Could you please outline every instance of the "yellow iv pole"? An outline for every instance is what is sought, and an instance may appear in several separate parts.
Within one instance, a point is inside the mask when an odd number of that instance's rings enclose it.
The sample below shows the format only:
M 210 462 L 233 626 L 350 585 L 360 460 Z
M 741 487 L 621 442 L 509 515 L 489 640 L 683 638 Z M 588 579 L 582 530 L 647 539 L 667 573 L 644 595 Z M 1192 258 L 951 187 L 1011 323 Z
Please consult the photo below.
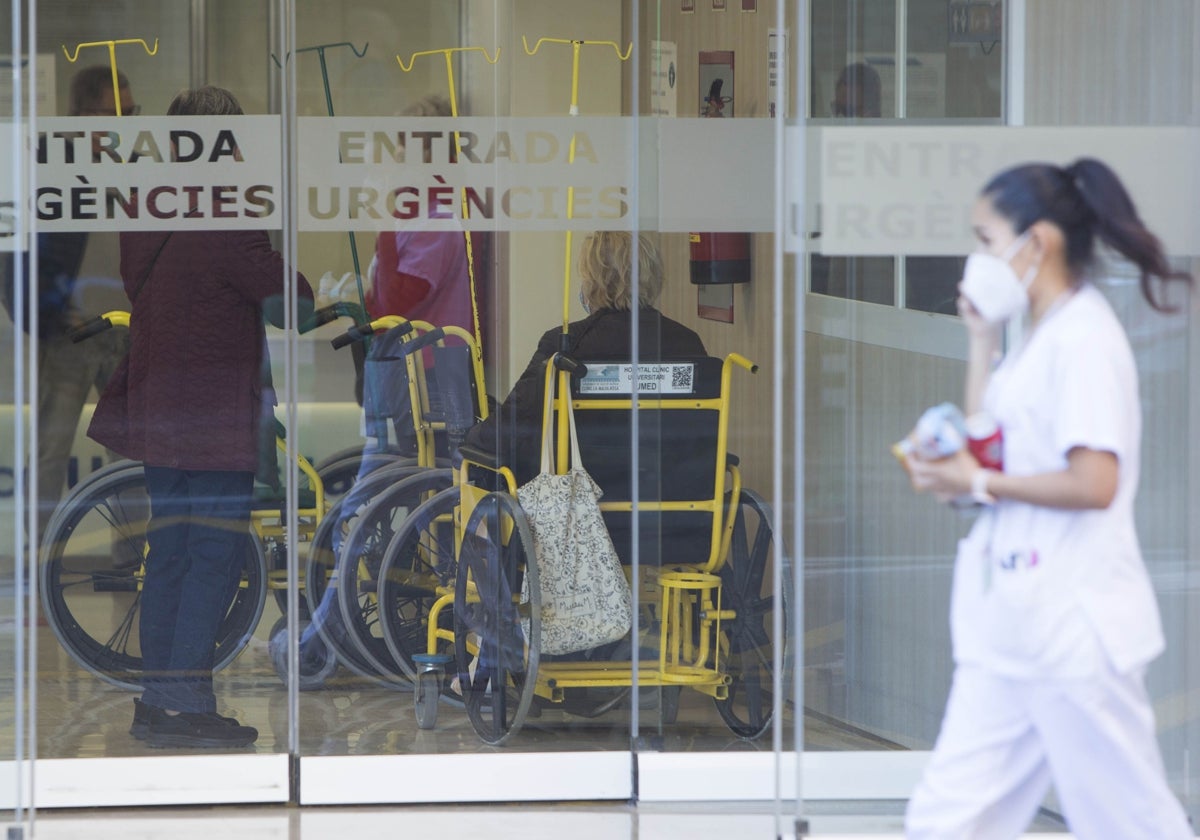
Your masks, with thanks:
M 568 114 L 573 117 L 579 114 L 578 100 L 579 90 L 579 63 L 581 48 L 585 46 L 598 46 L 611 47 L 620 61 L 628 60 L 632 52 L 632 41 L 627 47 L 623 54 L 619 45 L 613 41 L 597 41 L 574 39 L 539 38 L 531 48 L 524 34 L 522 40 L 526 55 L 534 56 L 544 44 L 555 44 L 570 45 L 572 49 L 571 99 Z M 568 225 L 565 236 L 562 325 L 562 334 L 560 338 L 560 351 L 565 353 L 568 346 L 571 258 L 572 250 L 572 231 Z M 558 415 L 557 460 L 561 472 L 565 472 L 568 443 L 567 416 L 565 411 L 559 411 Z M 568 183 L 567 194 L 567 219 L 573 218 L 574 202 L 574 186 Z M 567 371 L 559 371 L 559 394 L 568 394 Z M 569 145 L 568 164 L 575 161 L 576 145 L 574 134 Z
M 401 70 L 406 73 L 411 72 L 418 57 L 437 55 L 444 56 L 448 85 L 451 117 L 459 117 L 453 65 L 453 57 L 454 53 L 473 52 L 480 52 L 489 64 L 494 65 L 498 62 L 500 51 L 498 46 L 494 55 L 489 55 L 484 47 L 457 47 L 419 51 L 411 54 L 407 63 L 397 54 L 396 58 Z M 477 359 L 482 359 L 482 338 L 477 297 L 473 246 L 469 228 L 464 233 L 472 308 L 474 336 L 474 349 Z M 465 187 L 460 190 L 460 206 L 464 221 L 468 218 L 469 214 Z M 457 129 L 453 133 L 455 156 L 456 161 L 461 154 L 460 135 Z
M 152 48 L 142 39 L 121 39 L 90 42 L 77 44 L 73 54 L 68 50 L 65 44 L 61 46 L 68 62 L 73 64 L 78 60 L 79 54 L 82 49 L 100 46 L 108 47 L 109 59 L 115 107 L 117 116 L 123 116 L 119 90 L 118 73 L 116 55 L 116 45 L 139 44 L 146 50 L 147 54 L 152 56 L 157 53 L 158 45 L 157 37 Z

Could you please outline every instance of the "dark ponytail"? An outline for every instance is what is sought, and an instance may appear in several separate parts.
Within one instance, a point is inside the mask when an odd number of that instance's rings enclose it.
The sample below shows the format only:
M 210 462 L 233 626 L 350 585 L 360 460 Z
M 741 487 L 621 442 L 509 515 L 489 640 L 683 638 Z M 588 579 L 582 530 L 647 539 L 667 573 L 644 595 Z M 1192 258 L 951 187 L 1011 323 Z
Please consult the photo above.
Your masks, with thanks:
M 1081 276 L 1093 262 L 1096 236 L 1139 267 L 1142 294 L 1149 304 L 1158 311 L 1171 311 L 1175 308 L 1163 303 L 1151 277 L 1158 278 L 1160 282 L 1181 281 L 1191 285 L 1192 275 L 1171 269 L 1158 238 L 1142 223 L 1131 198 L 1115 172 L 1100 160 L 1082 158 L 1064 168 L 1048 164 L 1027 164 L 1004 171 L 991 180 L 983 191 L 999 213 L 1008 219 L 1019 234 L 1041 219 L 1051 222 L 1062 231 L 1065 239 L 1067 265 L 1076 276 Z

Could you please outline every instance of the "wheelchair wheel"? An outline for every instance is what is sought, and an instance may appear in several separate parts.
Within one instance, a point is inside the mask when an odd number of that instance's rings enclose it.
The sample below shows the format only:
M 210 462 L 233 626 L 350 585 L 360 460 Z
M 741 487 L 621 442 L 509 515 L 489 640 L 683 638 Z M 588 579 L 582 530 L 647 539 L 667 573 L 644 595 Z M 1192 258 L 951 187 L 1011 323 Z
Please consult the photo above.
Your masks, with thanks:
M 515 736 L 524 722 L 534 695 L 539 656 L 541 609 L 539 580 L 531 533 L 524 514 L 513 497 L 503 493 L 490 493 L 481 499 L 464 527 L 455 586 L 454 628 L 457 674 L 469 720 L 479 737 L 491 746 L 503 745 Z
M 380 569 L 377 599 L 382 635 L 392 660 L 410 680 L 417 681 L 419 670 L 413 658 L 414 654 L 427 654 L 427 632 L 430 609 L 438 598 L 437 586 L 449 584 L 453 577 L 455 564 L 454 545 L 454 515 L 460 496 L 458 487 L 449 487 L 424 502 L 411 513 L 389 543 Z M 451 628 L 452 610 L 445 609 L 440 620 L 447 629 Z
M 358 655 L 357 648 L 346 636 L 338 605 L 333 601 L 317 612 L 325 598 L 333 598 L 335 594 L 329 591 L 329 584 L 336 565 L 333 543 L 334 530 L 339 527 L 342 500 L 338 500 L 329 510 L 315 531 L 310 544 L 306 563 L 304 597 L 310 622 L 314 625 L 320 643 L 338 662 L 357 675 L 377 682 L 381 676 Z
M 423 671 L 417 675 L 414 692 L 414 706 L 418 728 L 422 730 L 431 730 L 435 728 L 438 714 L 438 707 L 444 684 L 444 673 L 437 671 Z
M 321 479 L 327 502 L 332 502 L 344 496 L 357 481 L 362 459 L 362 447 L 355 447 L 339 451 L 317 463 L 314 467 Z M 389 459 L 388 467 L 416 467 L 416 458 L 390 451 L 379 453 L 374 457 Z
M 378 494 L 358 516 L 339 552 L 338 561 L 339 584 L 335 591 L 348 638 L 362 659 L 379 673 L 390 679 L 409 681 L 408 675 L 393 659 L 384 640 L 378 606 L 379 574 L 388 545 L 412 512 L 433 495 L 451 486 L 453 479 L 451 470 L 427 469 L 412 475 Z
M 138 624 L 150 506 L 141 463 L 124 461 L 97 473 L 72 489 L 48 524 L 43 542 L 39 574 L 43 608 L 48 624 L 69 655 L 83 668 L 114 686 L 139 689 L 142 669 Z M 266 563 L 261 543 L 250 533 L 244 542 L 243 581 L 218 628 L 214 670 L 227 666 L 247 644 L 261 616 L 266 598 Z
M 770 572 L 773 563 L 790 563 L 786 550 L 776 550 L 772 527 L 772 510 L 764 500 L 751 490 L 743 489 L 734 512 L 736 516 L 728 560 L 720 572 L 722 580 L 722 609 L 736 611 L 736 618 L 721 623 L 721 667 L 732 678 L 726 699 L 714 701 L 724 722 L 739 738 L 750 740 L 758 738 L 771 726 L 775 702 L 772 616 L 777 603 L 773 593 Z M 784 637 L 774 642 L 784 645 L 784 690 L 786 694 L 788 660 L 787 633 L 791 587 L 791 569 L 784 565 L 782 601 Z
M 362 457 L 362 447 L 354 447 L 337 452 L 313 465 L 322 481 L 323 489 L 327 500 L 335 500 L 345 495 L 357 479 Z
M 361 677 L 379 682 L 394 683 L 394 678 L 382 673 L 361 655 L 357 646 L 348 636 L 336 596 L 329 586 L 335 572 L 336 562 L 333 538 L 340 533 L 343 544 L 346 534 L 365 507 L 352 511 L 345 511 L 347 497 L 343 496 L 329 509 L 316 530 L 309 548 L 305 571 L 305 587 L 304 592 L 309 614 L 317 616 L 316 629 L 321 639 L 347 669 Z M 408 477 L 424 469 L 399 462 L 380 468 L 360 480 L 355 498 L 369 500 Z

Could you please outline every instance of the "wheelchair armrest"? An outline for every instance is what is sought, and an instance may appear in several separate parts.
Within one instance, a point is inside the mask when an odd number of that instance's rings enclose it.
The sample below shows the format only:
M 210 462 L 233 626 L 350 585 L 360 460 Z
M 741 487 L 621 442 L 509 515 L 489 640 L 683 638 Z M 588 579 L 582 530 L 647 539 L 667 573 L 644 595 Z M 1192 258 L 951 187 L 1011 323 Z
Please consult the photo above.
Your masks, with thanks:
M 502 465 L 497 454 L 485 451 L 469 444 L 462 444 L 457 451 L 459 456 L 466 460 L 480 465 L 493 470 L 498 470 Z

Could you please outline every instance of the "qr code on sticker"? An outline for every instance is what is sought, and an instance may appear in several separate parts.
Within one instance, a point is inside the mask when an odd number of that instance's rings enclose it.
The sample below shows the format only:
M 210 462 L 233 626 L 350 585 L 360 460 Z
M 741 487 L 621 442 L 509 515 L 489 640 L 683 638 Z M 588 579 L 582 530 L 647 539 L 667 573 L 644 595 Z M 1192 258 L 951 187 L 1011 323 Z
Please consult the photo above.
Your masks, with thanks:
M 694 369 L 692 365 L 673 365 L 671 373 L 671 384 L 672 390 L 691 390 L 693 387 L 693 375 Z

